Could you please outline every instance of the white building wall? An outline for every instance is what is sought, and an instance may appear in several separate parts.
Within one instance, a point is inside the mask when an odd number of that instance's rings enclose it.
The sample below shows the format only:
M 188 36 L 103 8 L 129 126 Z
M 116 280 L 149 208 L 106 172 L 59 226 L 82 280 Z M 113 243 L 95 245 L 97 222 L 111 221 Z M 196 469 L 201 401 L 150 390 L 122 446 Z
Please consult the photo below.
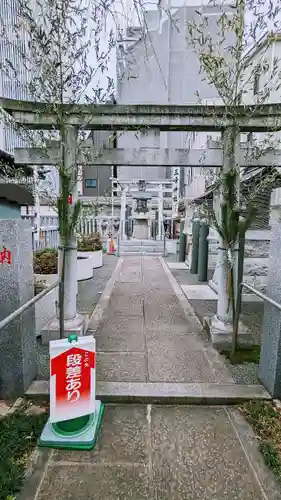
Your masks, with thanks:
M 188 23 L 198 16 L 193 5 L 197 6 L 198 2 L 192 1 L 193 6 L 181 7 L 185 3 L 181 0 L 171 12 L 173 18 L 164 11 L 170 6 L 161 4 L 162 10 L 154 13 L 154 29 L 149 31 L 149 35 L 136 41 L 130 48 L 129 53 L 123 58 L 124 64 L 119 75 L 119 82 L 118 103 L 139 104 L 198 104 L 197 92 L 204 102 L 214 102 L 218 100 L 218 95 L 216 89 L 204 80 L 204 75 L 200 74 L 200 64 L 197 56 L 188 40 Z M 198 147 L 204 149 L 207 139 L 207 134 L 197 134 L 181 132 L 160 133 L 160 143 L 157 147 L 178 148 Z M 132 133 L 119 134 L 118 147 L 126 148 L 133 147 L 151 147 L 149 136 L 155 133 L 149 130 L 148 135 L 137 140 Z M 196 169 L 195 175 L 190 176 L 187 168 L 184 182 L 186 186 L 184 194 L 188 197 L 198 190 L 198 196 L 205 185 L 204 180 L 196 180 L 202 173 L 200 169 Z M 216 13 L 220 16 L 222 7 L 212 8 L 205 6 L 204 10 L 209 19 L 209 29 L 215 34 L 217 27 L 217 18 Z M 165 168 L 152 169 L 146 168 L 145 173 L 145 178 L 164 178 L 171 175 Z M 144 172 L 133 170 L 128 167 L 120 167 L 118 174 L 119 178 L 129 179 Z M 188 187 L 188 179 L 195 179 L 195 187 Z M 218 139 L 218 134 L 211 134 L 214 139 Z M 225 42 L 230 44 L 230 39 Z M 228 7 L 226 11 L 232 11 Z
M 280 89 L 281 81 L 280 74 L 281 52 L 281 36 L 279 36 L 276 41 L 269 46 L 265 44 L 250 51 L 247 60 L 247 65 L 243 75 L 243 80 L 242 84 L 244 89 L 243 102 L 247 105 L 262 103 L 280 103 Z M 259 144 L 270 141 L 272 147 L 281 149 L 281 132 L 276 132 L 273 137 L 269 138 L 269 134 L 261 133 L 252 134 L 252 140 Z M 255 84 L 255 71 L 259 65 L 263 66 L 260 75 Z M 270 95 L 263 97 L 263 91 L 266 89 Z M 267 34 L 263 38 L 266 43 Z M 277 64 L 277 69 L 274 68 Z

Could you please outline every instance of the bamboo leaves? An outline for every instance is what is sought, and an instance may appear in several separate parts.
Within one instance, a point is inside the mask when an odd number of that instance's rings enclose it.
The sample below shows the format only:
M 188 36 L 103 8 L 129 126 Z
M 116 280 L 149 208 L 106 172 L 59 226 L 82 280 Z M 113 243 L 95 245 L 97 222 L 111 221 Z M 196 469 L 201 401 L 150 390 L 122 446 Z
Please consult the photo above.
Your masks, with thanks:
M 222 193 L 222 201 L 220 207 L 220 217 L 217 217 L 214 210 L 210 210 L 208 215 L 210 224 L 215 228 L 219 235 L 229 248 L 233 249 L 239 240 L 239 236 L 245 236 L 245 232 L 250 228 L 257 214 L 257 206 L 254 200 L 250 200 L 247 204 L 245 210 L 242 210 L 241 205 L 239 205 L 237 193 L 237 176 L 239 176 L 239 172 L 235 167 L 227 171 L 224 171 L 220 174 L 219 187 Z

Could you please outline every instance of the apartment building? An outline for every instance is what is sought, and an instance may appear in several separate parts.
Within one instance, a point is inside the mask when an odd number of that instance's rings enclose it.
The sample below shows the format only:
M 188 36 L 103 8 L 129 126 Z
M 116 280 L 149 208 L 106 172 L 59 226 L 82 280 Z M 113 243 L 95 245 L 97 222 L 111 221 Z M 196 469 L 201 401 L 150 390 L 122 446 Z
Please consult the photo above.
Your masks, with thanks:
M 0 3 L 0 27 L 2 35 L 0 38 L 0 95 L 7 98 L 20 99 L 22 100 L 27 99 L 27 89 L 28 73 L 22 62 L 21 53 L 25 48 L 26 37 L 23 30 L 19 39 L 16 37 L 13 27 L 16 23 L 17 19 L 18 4 L 18 0 L 7 0 Z M 0 152 L 12 156 L 15 147 L 21 147 L 23 143 L 22 139 L 17 135 L 11 126 L 9 126 L 2 116 L 0 122 Z

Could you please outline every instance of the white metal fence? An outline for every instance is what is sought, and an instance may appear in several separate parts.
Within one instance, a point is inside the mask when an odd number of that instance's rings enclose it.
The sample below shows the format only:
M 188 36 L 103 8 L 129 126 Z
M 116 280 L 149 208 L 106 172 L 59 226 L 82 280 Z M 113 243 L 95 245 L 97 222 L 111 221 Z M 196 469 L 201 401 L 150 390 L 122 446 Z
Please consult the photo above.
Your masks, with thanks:
M 36 225 L 36 218 L 32 215 L 22 215 L 22 219 L 29 220 L 32 226 L 32 234 L 33 250 L 48 248 L 57 248 L 59 244 L 58 217 L 56 216 L 40 216 L 40 227 L 38 232 Z M 118 229 L 112 228 L 111 219 L 108 217 L 107 224 L 103 224 L 106 218 L 98 219 L 100 218 L 85 218 L 78 224 L 77 231 L 78 235 L 88 236 L 97 230 L 104 237 L 109 230 L 113 235 L 113 237 L 117 237 Z
M 58 248 L 59 243 L 58 216 L 41 216 L 39 232 L 36 226 L 36 218 L 32 215 L 22 215 L 23 220 L 29 220 L 32 226 L 32 232 L 33 250 L 48 248 Z M 118 232 L 125 235 L 125 239 L 133 237 L 133 227 L 131 223 L 131 220 L 125 221 L 124 226 L 121 227 L 115 224 L 112 225 L 112 217 L 104 218 L 85 218 L 78 223 L 77 231 L 78 235 L 87 236 L 97 231 L 101 234 L 102 238 L 107 239 L 109 232 L 115 240 L 118 236 Z M 146 236 L 141 236 L 145 239 L 163 240 L 166 232 L 171 233 L 171 226 L 172 222 L 168 221 L 170 227 L 166 227 L 164 223 L 160 224 L 159 221 L 153 221 L 152 228 L 150 226 Z
M 41 249 L 46 248 L 57 248 L 59 244 L 58 219 L 57 217 L 49 216 L 51 217 L 42 216 L 40 219 L 40 226 L 39 233 L 35 223 L 36 219 L 31 215 L 23 215 L 21 219 L 29 220 L 32 226 L 32 238 L 33 250 Z

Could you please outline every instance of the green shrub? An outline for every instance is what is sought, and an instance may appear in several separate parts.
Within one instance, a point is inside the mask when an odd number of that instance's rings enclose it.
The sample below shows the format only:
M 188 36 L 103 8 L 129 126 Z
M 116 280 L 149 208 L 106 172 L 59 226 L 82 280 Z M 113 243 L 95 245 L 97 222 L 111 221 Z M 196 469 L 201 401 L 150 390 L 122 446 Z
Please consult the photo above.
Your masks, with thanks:
M 39 257 L 44 254 L 47 253 L 53 253 L 57 255 L 58 252 L 56 248 L 42 248 L 44 249 L 36 250 L 35 255 Z
M 30 466 L 29 459 L 30 454 L 36 446 L 37 439 L 40 435 L 48 417 L 48 412 L 37 414 L 28 414 L 28 408 L 23 407 L 11 415 L 6 416 L 0 420 L 0 500 L 12 500 L 19 497 L 18 494 L 24 482 L 27 468 Z
M 34 274 L 58 274 L 58 253 L 56 249 L 45 249 L 43 250 L 39 250 L 34 253 L 33 264 Z
M 92 234 L 88 236 L 84 236 L 78 239 L 78 251 L 86 252 L 89 251 L 95 251 L 102 250 L 103 247 L 100 235 L 99 233 L 92 233 Z
M 279 409 L 275 407 L 271 401 L 251 401 L 240 407 L 247 421 L 249 422 L 258 438 L 259 446 L 261 452 L 264 458 L 266 465 L 277 474 L 279 481 L 281 481 L 281 413 Z

